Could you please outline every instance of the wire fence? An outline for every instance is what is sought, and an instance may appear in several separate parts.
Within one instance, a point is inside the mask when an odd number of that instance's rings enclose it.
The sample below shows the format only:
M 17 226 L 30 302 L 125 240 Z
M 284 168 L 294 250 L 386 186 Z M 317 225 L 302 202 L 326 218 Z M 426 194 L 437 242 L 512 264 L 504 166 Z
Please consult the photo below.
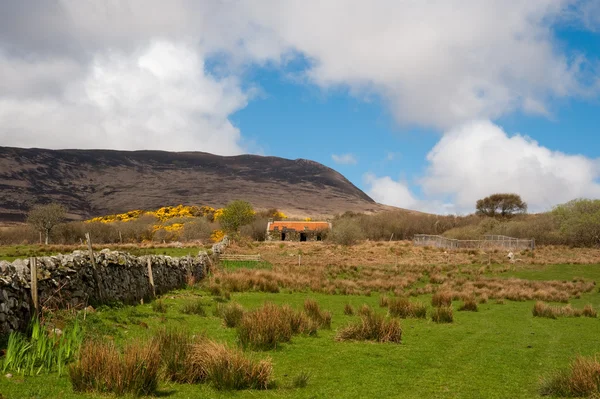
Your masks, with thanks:
M 508 249 L 512 250 L 535 249 L 535 240 L 531 239 L 521 239 L 499 235 L 485 235 L 482 240 L 464 240 L 452 239 L 437 235 L 416 234 L 413 239 L 414 246 L 427 246 L 450 249 Z

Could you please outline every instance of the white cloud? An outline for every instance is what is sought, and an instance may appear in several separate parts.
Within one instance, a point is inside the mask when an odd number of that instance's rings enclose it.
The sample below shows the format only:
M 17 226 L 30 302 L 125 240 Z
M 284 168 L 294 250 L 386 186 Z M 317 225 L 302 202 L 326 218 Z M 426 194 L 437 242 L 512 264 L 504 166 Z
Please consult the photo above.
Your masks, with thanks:
M 331 156 L 333 161 L 338 164 L 347 165 L 353 165 L 357 163 L 357 159 L 356 158 L 353 154 L 349 153 L 345 154 L 340 154 L 342 155 L 332 154 Z
M 393 179 L 387 176 L 383 177 L 378 177 L 370 173 L 364 174 L 364 181 L 369 187 L 367 194 L 377 202 L 402 208 L 410 209 L 414 209 L 419 205 L 419 201 L 412 193 L 407 183 L 393 180 Z
M 476 200 L 497 192 L 518 193 L 529 205 L 529 210 L 534 212 L 548 210 L 553 206 L 579 197 L 600 198 L 600 162 L 580 155 L 571 155 L 551 150 L 524 136 L 518 134 L 510 136 L 490 121 L 481 120 L 468 123 L 446 132 L 427 156 L 428 166 L 423 177 L 417 183 L 423 193 L 423 198 L 416 199 L 407 184 L 395 181 L 388 177 L 369 177 L 367 192 L 375 199 L 386 204 L 407 207 L 405 204 L 414 203 L 414 209 L 446 213 L 469 213 L 473 211 Z
M 229 115 L 246 105 L 247 95 L 242 92 L 236 79 L 230 78 L 218 79 L 205 73 L 202 56 L 183 44 L 176 44 L 166 41 L 157 41 L 130 54 L 117 51 L 107 51 L 96 54 L 85 75 L 75 76 L 58 95 L 36 97 L 0 96 L 0 142 L 5 145 L 56 148 L 104 148 L 127 149 L 198 150 L 228 155 L 242 152 L 239 130 L 228 121 Z M 35 70 L 41 66 L 29 64 L 27 70 Z

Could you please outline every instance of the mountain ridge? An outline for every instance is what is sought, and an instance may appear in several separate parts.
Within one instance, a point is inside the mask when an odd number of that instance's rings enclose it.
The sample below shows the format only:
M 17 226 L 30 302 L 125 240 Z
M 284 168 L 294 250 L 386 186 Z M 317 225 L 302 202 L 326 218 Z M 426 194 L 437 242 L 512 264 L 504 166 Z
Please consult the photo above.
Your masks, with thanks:
M 69 218 L 75 220 L 138 209 L 154 209 L 169 205 L 192 204 L 220 207 L 235 199 L 243 199 L 252 203 L 255 208 L 277 208 L 292 216 L 326 217 L 347 211 L 372 213 L 394 208 L 379 204 L 335 170 L 312 160 L 301 158 L 293 160 L 272 156 L 250 155 L 221 156 L 209 153 L 193 151 L 175 152 L 152 150 L 129 151 L 97 149 L 88 150 L 78 149 L 53 150 L 38 148 L 0 147 L 0 221 L 9 222 L 23 221 L 26 213 L 33 205 L 51 202 L 61 203 L 69 209 Z

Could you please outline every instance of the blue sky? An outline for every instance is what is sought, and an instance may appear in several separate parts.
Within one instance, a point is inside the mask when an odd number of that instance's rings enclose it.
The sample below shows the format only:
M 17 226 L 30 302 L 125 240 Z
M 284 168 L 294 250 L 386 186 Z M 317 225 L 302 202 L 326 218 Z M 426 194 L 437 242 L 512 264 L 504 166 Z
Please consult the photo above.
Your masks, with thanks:
M 314 0 L 149 1 L 82 2 L 30 0 L 0 5 L 0 145 L 58 148 L 162 149 L 176 151 L 203 151 L 225 155 L 250 153 L 315 160 L 336 169 L 380 203 L 432 212 L 463 214 L 472 212 L 476 200 L 495 192 L 517 192 L 528 202 L 531 211 L 542 211 L 575 198 L 600 198 L 600 116 L 600 0 L 533 0 L 525 2 L 498 0 L 453 0 L 422 2 L 407 0 L 332 0 L 325 2 Z

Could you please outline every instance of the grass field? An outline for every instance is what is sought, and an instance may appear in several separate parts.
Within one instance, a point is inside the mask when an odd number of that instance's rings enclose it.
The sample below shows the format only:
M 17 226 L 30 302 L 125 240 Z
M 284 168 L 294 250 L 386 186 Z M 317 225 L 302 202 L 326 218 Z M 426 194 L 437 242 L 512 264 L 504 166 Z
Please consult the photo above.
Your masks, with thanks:
M 359 315 L 346 315 L 343 310 L 348 303 L 356 310 L 365 303 L 381 314 L 387 314 L 387 309 L 379 306 L 381 295 L 393 297 L 391 293 L 358 290 L 356 295 L 331 294 L 322 289 L 310 290 L 314 282 L 309 279 L 298 282 L 281 280 L 278 293 L 259 291 L 260 285 L 238 286 L 238 291 L 228 289 L 227 277 L 247 273 L 248 278 L 275 278 L 281 274 L 299 272 L 298 266 L 284 265 L 275 256 L 267 257 L 272 263 L 247 270 L 244 264 L 231 263 L 200 286 L 169 293 L 160 299 L 166 306 L 166 313 L 155 312 L 151 303 L 132 307 L 102 308 L 87 317 L 83 325 L 88 335 L 114 341 L 119 345 L 150 337 L 165 326 L 182 327 L 195 334 L 203 333 L 217 341 L 237 345 L 236 329 L 224 327 L 221 319 L 212 314 L 219 302 L 226 301 L 239 303 L 247 310 L 256 309 L 266 302 L 286 304 L 300 310 L 308 297 L 316 300 L 322 309 L 332 312 L 331 329 L 319 329 L 317 336 L 294 336 L 290 342 L 268 351 L 245 351 L 255 358 L 272 358 L 276 386 L 268 390 L 218 391 L 209 384 L 181 384 L 161 382 L 157 396 L 172 398 L 396 398 L 540 398 L 540 379 L 565 366 L 577 355 L 591 356 L 600 352 L 600 318 L 562 317 L 555 319 L 533 317 L 532 310 L 536 300 L 508 300 L 501 291 L 488 290 L 491 296 L 485 303 L 479 303 L 477 312 L 457 311 L 462 301 L 454 300 L 454 323 L 438 324 L 428 319 L 401 319 L 402 343 L 344 342 L 335 339 L 337 330 L 359 319 Z M 413 272 L 420 276 L 405 291 L 432 285 L 434 291 L 460 288 L 477 290 L 478 282 L 494 279 L 507 284 L 534 282 L 541 283 L 536 292 L 551 289 L 569 291 L 568 302 L 576 309 L 590 303 L 595 309 L 600 309 L 600 293 L 597 286 L 575 294 L 571 282 L 576 281 L 600 281 L 600 265 L 537 264 L 495 265 L 482 271 L 482 264 L 449 265 L 446 270 L 438 271 L 435 264 L 420 268 L 356 264 L 357 268 L 335 267 L 308 268 L 327 284 L 341 280 L 363 287 L 389 269 L 389 276 Z M 68 377 L 52 374 L 33 377 L 0 378 L 0 392 L 4 398 L 93 398 L 106 396 L 73 393 Z M 181 313 L 183 304 L 199 300 L 205 304 L 206 316 Z M 309 373 L 308 385 L 302 388 L 293 388 L 293 380 L 302 373 Z M 426 303 L 431 313 L 431 292 L 419 295 L 414 291 L 411 300 Z M 445 283 L 432 284 L 428 279 L 433 274 L 445 277 Z M 209 289 L 219 284 L 226 295 L 212 296 Z M 276 246 L 274 252 L 289 250 Z M 551 286 L 550 280 L 564 284 Z M 459 286 L 456 281 L 468 281 Z

